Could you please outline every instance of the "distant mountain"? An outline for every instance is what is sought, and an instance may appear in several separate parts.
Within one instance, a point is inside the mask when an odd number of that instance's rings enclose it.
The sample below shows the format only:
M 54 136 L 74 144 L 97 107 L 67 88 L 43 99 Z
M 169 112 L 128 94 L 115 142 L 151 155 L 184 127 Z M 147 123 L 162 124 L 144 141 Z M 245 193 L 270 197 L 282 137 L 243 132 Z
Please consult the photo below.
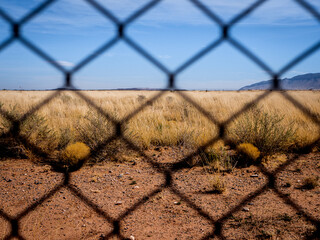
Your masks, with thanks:
M 316 89 L 320 89 L 320 73 L 310 73 L 308 74 L 300 75 L 290 78 L 286 78 L 281 80 L 281 86 L 283 89 L 292 90 L 301 90 Z M 239 90 L 263 90 L 270 89 L 272 85 L 272 80 L 267 80 L 269 81 L 264 81 L 243 87 Z

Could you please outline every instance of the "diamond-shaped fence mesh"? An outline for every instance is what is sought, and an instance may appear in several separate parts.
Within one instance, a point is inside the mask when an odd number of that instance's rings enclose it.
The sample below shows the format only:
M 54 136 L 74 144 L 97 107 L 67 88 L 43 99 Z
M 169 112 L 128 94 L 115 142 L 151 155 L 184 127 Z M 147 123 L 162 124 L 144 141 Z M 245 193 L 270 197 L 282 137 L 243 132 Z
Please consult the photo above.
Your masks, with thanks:
M 226 128 L 233 120 L 247 111 L 254 105 L 267 97 L 273 90 L 277 90 L 280 94 L 297 108 L 316 125 L 320 126 L 319 118 L 296 99 L 289 95 L 286 91 L 282 91 L 280 78 L 299 63 L 303 61 L 320 48 L 320 40 L 311 46 L 276 72 L 271 69 L 265 62 L 229 34 L 229 30 L 268 0 L 258 0 L 239 13 L 228 22 L 222 21 L 218 15 L 199 0 L 188 0 L 214 23 L 218 25 L 221 31 L 220 37 L 212 42 L 182 64 L 176 70 L 171 71 L 156 58 L 130 37 L 126 33 L 126 29 L 135 21 L 150 10 L 157 7 L 161 0 L 152 0 L 133 13 L 125 21 L 120 21 L 107 7 L 103 6 L 95 0 L 84 0 L 100 14 L 109 20 L 115 25 L 116 33 L 114 37 L 103 44 L 77 64 L 68 70 L 52 57 L 32 42 L 24 37 L 21 31 L 26 24 L 52 4 L 59 0 L 47 0 L 39 5 L 18 21 L 11 18 L 5 11 L 0 8 L 0 17 L 11 26 L 11 36 L 0 44 L 0 53 L 14 42 L 18 41 L 32 52 L 64 75 L 64 85 L 39 104 L 17 119 L 1 108 L 0 113 L 4 118 L 13 124 L 9 132 L 0 137 L 5 138 L 9 133 L 25 146 L 32 150 L 33 154 L 45 159 L 49 158 L 48 154 L 44 152 L 38 147 L 34 145 L 20 133 L 21 124 L 27 119 L 58 96 L 60 91 L 72 90 L 90 106 L 100 113 L 114 125 L 116 132 L 93 150 L 97 154 L 109 143 L 116 139 L 121 139 L 134 151 L 140 154 L 158 173 L 162 174 L 166 183 L 158 187 L 135 203 L 117 218 L 112 217 L 83 194 L 81 190 L 70 184 L 70 173 L 77 171 L 83 166 L 84 161 L 67 170 L 62 166 L 51 163 L 54 171 L 62 173 L 64 177 L 59 184 L 26 208 L 24 211 L 13 217 L 7 214 L 5 209 L 0 210 L 0 214 L 11 226 L 11 231 L 4 239 L 18 238 L 25 239 L 21 234 L 21 219 L 32 212 L 36 208 L 63 188 L 67 189 L 85 204 L 112 225 L 113 230 L 105 235 L 105 240 L 115 235 L 121 239 L 125 238 L 121 233 L 121 222 L 142 205 L 151 197 L 165 189 L 169 189 L 173 193 L 179 197 L 198 213 L 199 217 L 209 221 L 214 231 L 207 234 L 203 239 L 218 237 L 224 240 L 223 230 L 225 222 L 235 213 L 241 210 L 244 205 L 271 189 L 288 205 L 303 215 L 306 220 L 315 226 L 316 230 L 309 239 L 319 239 L 320 233 L 320 220 L 309 214 L 297 203 L 277 188 L 276 180 L 279 173 L 298 159 L 298 154 L 276 169 L 271 171 L 259 164 L 259 169 L 267 178 L 266 183 L 241 201 L 237 205 L 217 219 L 213 217 L 204 210 L 200 208 L 180 190 L 173 185 L 173 174 L 186 167 L 186 161 L 220 139 L 226 139 Z M 219 135 L 201 146 L 188 156 L 169 166 L 157 162 L 145 154 L 143 150 L 134 142 L 124 135 L 124 125 L 148 106 L 164 95 L 166 91 L 176 90 L 176 79 L 178 75 L 209 53 L 215 50 L 224 42 L 228 42 L 234 48 L 254 63 L 269 75 L 273 80 L 272 87 L 257 98 L 247 104 L 225 121 L 219 121 L 202 107 L 190 98 L 183 92 L 177 92 L 184 100 L 193 106 L 216 126 L 219 128 Z M 167 87 L 147 102 L 134 111 L 130 112 L 120 120 L 114 118 L 97 104 L 73 86 L 73 75 L 84 68 L 102 54 L 110 50 L 120 40 L 147 60 L 167 76 Z M 320 22 L 320 13 L 305 0 L 294 0 L 297 4 L 312 16 L 316 21 Z M 320 135 L 317 140 L 310 144 L 310 148 L 319 141 Z

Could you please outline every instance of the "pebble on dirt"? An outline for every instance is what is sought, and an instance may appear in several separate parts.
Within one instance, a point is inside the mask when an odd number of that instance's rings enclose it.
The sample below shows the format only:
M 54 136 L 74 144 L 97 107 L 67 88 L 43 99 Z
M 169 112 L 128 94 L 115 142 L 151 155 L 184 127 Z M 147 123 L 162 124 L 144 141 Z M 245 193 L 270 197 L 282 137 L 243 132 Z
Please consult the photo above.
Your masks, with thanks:
M 242 211 L 249 212 L 249 208 L 245 207 L 243 207 Z

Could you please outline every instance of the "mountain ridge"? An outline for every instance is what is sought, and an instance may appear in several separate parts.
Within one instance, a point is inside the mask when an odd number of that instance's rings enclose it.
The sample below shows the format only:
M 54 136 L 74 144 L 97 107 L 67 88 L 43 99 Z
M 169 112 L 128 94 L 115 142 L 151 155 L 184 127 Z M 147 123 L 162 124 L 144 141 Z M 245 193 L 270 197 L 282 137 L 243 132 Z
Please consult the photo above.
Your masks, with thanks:
M 285 78 L 280 80 L 280 85 L 282 89 L 291 90 L 303 90 L 316 89 L 320 89 L 320 73 L 308 73 L 306 74 L 298 75 L 291 78 Z M 271 88 L 272 86 L 272 81 L 274 80 L 266 80 L 268 81 L 263 81 L 248 85 L 241 88 L 238 90 L 266 90 Z

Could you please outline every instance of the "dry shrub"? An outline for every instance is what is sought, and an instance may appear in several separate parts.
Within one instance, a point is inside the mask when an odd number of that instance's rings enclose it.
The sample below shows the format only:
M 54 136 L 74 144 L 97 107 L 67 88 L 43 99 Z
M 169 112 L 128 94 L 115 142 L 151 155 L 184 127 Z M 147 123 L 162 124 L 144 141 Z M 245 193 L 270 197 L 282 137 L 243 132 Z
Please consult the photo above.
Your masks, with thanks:
M 80 141 L 85 143 L 92 149 L 96 148 L 99 144 L 103 143 L 106 139 L 112 135 L 114 131 L 114 127 L 112 123 L 107 120 L 105 116 L 104 116 L 100 113 L 96 112 L 94 109 L 90 108 L 90 109 L 84 117 L 82 122 L 78 122 L 76 128 L 78 132 Z
M 93 151 L 90 159 L 90 163 L 101 162 L 107 160 L 118 161 L 121 156 L 123 152 L 128 152 L 128 148 L 125 143 L 118 139 L 106 143 L 107 139 L 111 137 L 115 133 L 115 129 L 114 124 L 107 120 L 106 117 L 92 109 L 91 108 L 87 115 L 81 120 L 85 120 L 81 123 L 77 124 L 76 128 L 78 133 L 78 140 L 85 143 Z M 126 135 L 131 136 L 133 135 L 130 132 Z M 126 129 L 123 130 L 127 133 L 129 131 Z
M 209 173 L 216 172 L 232 172 L 233 170 L 236 166 L 236 162 L 230 151 L 225 150 L 227 149 L 215 150 L 211 149 L 206 151 L 202 151 L 199 155 L 199 161 L 192 165 L 195 165 L 199 163 L 203 166 L 208 168 Z
M 210 189 L 209 191 L 210 193 L 221 194 L 226 191 L 226 187 L 224 182 L 221 178 L 221 177 L 217 175 L 215 176 L 210 178 L 209 181 Z
M 90 154 L 90 148 L 85 144 L 81 142 L 75 142 L 77 143 L 69 144 L 62 153 L 62 160 L 65 164 L 69 166 L 73 166 L 79 163 L 79 161 L 83 160 L 89 156 Z
M 250 143 L 241 143 L 243 144 L 239 144 L 236 149 L 237 149 L 238 154 L 242 155 L 243 157 L 247 158 L 252 161 L 256 161 L 259 157 L 260 156 L 260 152 L 259 149 Z
M 10 106 L 8 113 L 16 122 L 16 128 L 12 128 L 12 122 L 4 118 L 0 122 L 0 134 L 5 134 L 6 137 L 1 140 L 5 143 L 1 148 L 3 152 L 0 157 L 15 156 L 19 156 L 15 152 L 18 150 L 23 152 L 28 158 L 37 158 L 32 152 L 39 152 L 34 147 L 45 153 L 50 153 L 55 149 L 57 145 L 57 141 L 56 132 L 49 126 L 47 118 L 39 114 L 35 113 L 20 121 L 23 111 L 16 106 Z M 17 138 L 13 131 L 15 131 L 18 130 L 17 134 L 18 134 L 27 141 L 27 144 L 22 144 Z M 6 143 L 10 142 L 10 144 Z
M 304 189 L 308 189 L 310 190 L 315 188 L 320 184 L 318 183 L 319 177 L 317 176 L 315 177 L 309 177 L 305 179 L 304 178 L 303 185 L 301 188 Z
M 286 152 L 289 148 L 294 146 L 295 142 L 296 134 L 296 129 L 292 123 L 288 124 L 283 122 L 284 116 L 278 114 L 274 112 L 266 112 L 259 108 L 255 107 L 248 112 L 244 113 L 242 117 L 234 123 L 233 127 L 228 131 L 232 141 L 237 145 L 244 142 L 253 144 L 255 146 L 260 150 L 263 155 L 270 155 L 281 152 Z

